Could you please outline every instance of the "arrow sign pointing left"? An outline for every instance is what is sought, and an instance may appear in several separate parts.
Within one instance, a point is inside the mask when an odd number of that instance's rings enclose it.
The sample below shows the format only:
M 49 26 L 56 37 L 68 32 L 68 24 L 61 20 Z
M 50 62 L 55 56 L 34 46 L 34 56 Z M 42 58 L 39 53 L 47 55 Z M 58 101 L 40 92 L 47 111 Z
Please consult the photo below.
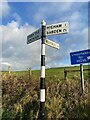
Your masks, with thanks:
M 39 29 L 29 35 L 27 37 L 27 44 L 31 43 L 41 38 L 41 29 Z

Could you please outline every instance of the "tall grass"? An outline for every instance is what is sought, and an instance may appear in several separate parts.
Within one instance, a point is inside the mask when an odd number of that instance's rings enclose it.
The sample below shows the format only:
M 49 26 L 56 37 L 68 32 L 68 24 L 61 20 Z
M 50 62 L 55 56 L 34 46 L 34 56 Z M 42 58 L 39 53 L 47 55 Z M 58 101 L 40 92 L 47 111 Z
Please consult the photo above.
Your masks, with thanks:
M 64 80 L 63 73 L 63 69 L 57 69 L 59 68 L 55 69 L 46 70 L 46 97 L 45 108 L 47 115 L 47 120 L 50 119 L 69 119 L 73 118 L 81 119 L 85 118 L 86 119 L 90 117 L 89 110 L 90 105 L 89 104 L 89 100 L 90 94 L 88 90 L 88 89 L 90 86 L 90 85 L 87 80 L 87 77 L 85 76 L 85 88 L 84 95 L 81 94 L 80 76 L 76 75 L 77 73 L 72 74 L 71 77 L 68 75 L 69 77 L 67 81 Z M 39 108 L 39 96 L 40 98 L 39 91 L 40 86 L 39 88 L 40 79 L 39 77 L 40 71 L 36 71 L 35 73 L 34 70 L 31 77 L 29 80 L 28 72 L 26 72 L 22 74 L 21 73 L 17 75 L 14 73 L 10 75 L 2 75 L 2 99 L 3 111 L 2 120 L 34 120 L 38 118 Z M 88 75 L 86 72 L 85 75 Z

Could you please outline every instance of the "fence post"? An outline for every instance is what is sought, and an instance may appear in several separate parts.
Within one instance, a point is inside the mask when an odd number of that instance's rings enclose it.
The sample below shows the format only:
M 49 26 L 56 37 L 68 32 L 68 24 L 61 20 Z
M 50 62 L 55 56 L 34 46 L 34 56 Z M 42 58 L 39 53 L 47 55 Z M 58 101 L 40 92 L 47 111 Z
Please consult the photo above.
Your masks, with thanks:
M 8 73 L 10 76 L 10 66 L 8 66 Z
M 80 64 L 80 72 L 81 82 L 81 86 L 82 94 L 84 94 L 84 81 L 83 68 L 83 64 Z
M 64 68 L 64 79 L 67 80 L 67 72 Z
M 31 68 L 29 68 L 29 81 L 31 77 L 32 72 L 31 74 Z

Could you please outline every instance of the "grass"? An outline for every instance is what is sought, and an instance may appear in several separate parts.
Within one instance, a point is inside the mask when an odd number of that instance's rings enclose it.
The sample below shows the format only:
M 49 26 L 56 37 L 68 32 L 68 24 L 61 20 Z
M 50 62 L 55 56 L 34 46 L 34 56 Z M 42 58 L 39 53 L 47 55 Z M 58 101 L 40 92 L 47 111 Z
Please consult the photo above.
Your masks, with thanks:
M 89 77 L 88 71 L 84 71 L 85 85 L 85 92 L 84 96 L 81 95 L 80 74 L 81 73 L 77 72 L 68 73 L 68 78 L 67 82 L 64 78 L 64 69 L 68 70 L 79 69 L 78 65 L 77 67 L 68 67 L 56 68 L 46 69 L 46 97 L 45 108 L 47 115 L 47 120 L 50 119 L 62 119 L 73 118 L 81 119 L 85 118 L 86 119 L 90 117 L 89 114 L 89 98 L 90 94 L 88 90 L 88 89 L 90 86 L 90 85 L 88 82 Z M 39 84 L 40 86 L 40 70 L 32 70 L 32 75 L 29 79 L 29 71 L 19 71 L 11 72 L 11 75 L 6 74 L 8 73 L 3 72 L 2 77 L 2 103 L 3 109 L 2 120 L 31 120 L 35 119 L 36 120 L 38 118 L 39 110 L 39 104 L 40 92 L 39 94 L 40 89 Z M 87 69 L 88 67 L 89 66 L 84 66 L 84 69 Z
M 63 67 L 59 68 L 58 66 L 58 68 L 54 68 L 46 69 L 46 77 L 45 75 L 47 81 L 48 80 L 52 80 L 53 77 L 53 80 L 59 79 L 62 80 L 64 79 L 64 69 L 67 70 L 80 70 L 80 67 L 78 66 L 74 66 L 76 67 Z M 77 76 L 76 79 L 77 77 L 80 78 L 80 72 L 76 72 L 70 73 L 69 71 L 68 76 L 68 78 L 71 79 L 73 79 L 73 77 Z M 38 80 L 40 77 L 40 70 L 35 70 L 31 72 L 37 77 Z M 88 80 L 89 76 L 90 76 L 88 71 L 84 71 L 85 80 L 87 78 Z M 89 69 L 90 67 L 90 66 L 84 65 L 83 69 Z

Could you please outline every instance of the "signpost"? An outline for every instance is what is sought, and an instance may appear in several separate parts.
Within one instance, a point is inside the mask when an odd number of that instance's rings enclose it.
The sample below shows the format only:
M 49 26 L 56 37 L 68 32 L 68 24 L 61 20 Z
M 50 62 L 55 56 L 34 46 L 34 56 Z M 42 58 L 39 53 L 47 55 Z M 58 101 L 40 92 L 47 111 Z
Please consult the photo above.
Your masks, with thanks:
M 46 89 L 45 82 L 45 47 L 46 33 L 46 22 L 43 20 L 41 24 L 42 24 L 42 30 L 41 43 L 41 71 L 40 84 L 40 105 L 39 118 L 41 120 L 46 120 L 45 106 L 45 87 Z
M 59 48 L 59 44 L 50 40 L 46 39 L 45 42 L 45 44 L 54 48 L 60 49 Z
M 83 69 L 83 63 L 90 63 L 90 49 L 86 49 L 88 50 L 76 51 L 78 52 L 72 52 L 70 53 L 71 63 L 72 65 L 76 64 L 80 64 L 80 69 L 81 83 L 82 92 L 84 95 L 84 82 Z
M 51 35 L 55 35 L 59 34 L 68 33 L 68 26 L 69 28 L 68 22 L 58 23 L 56 24 L 46 25 L 46 23 L 43 19 L 42 23 L 42 27 L 33 33 L 27 36 L 27 44 L 31 43 L 37 40 L 41 39 L 41 70 L 40 85 L 40 104 L 39 119 L 42 120 L 46 120 L 45 105 L 45 87 L 46 89 L 45 82 L 45 44 L 55 48 L 59 49 L 59 44 L 56 43 L 50 40 L 46 39 L 46 36 Z
M 59 23 L 55 24 L 47 25 L 46 30 L 46 34 L 49 35 L 56 35 L 66 33 L 70 32 L 69 31 L 69 23 L 67 22 L 62 22 L 64 23 Z
M 76 64 L 89 63 L 90 61 L 90 49 L 86 50 L 80 51 L 70 53 L 71 61 L 72 66 L 74 64 Z
M 27 44 L 29 44 L 39 39 L 41 39 L 41 29 L 36 30 L 34 33 L 33 33 L 27 36 Z

